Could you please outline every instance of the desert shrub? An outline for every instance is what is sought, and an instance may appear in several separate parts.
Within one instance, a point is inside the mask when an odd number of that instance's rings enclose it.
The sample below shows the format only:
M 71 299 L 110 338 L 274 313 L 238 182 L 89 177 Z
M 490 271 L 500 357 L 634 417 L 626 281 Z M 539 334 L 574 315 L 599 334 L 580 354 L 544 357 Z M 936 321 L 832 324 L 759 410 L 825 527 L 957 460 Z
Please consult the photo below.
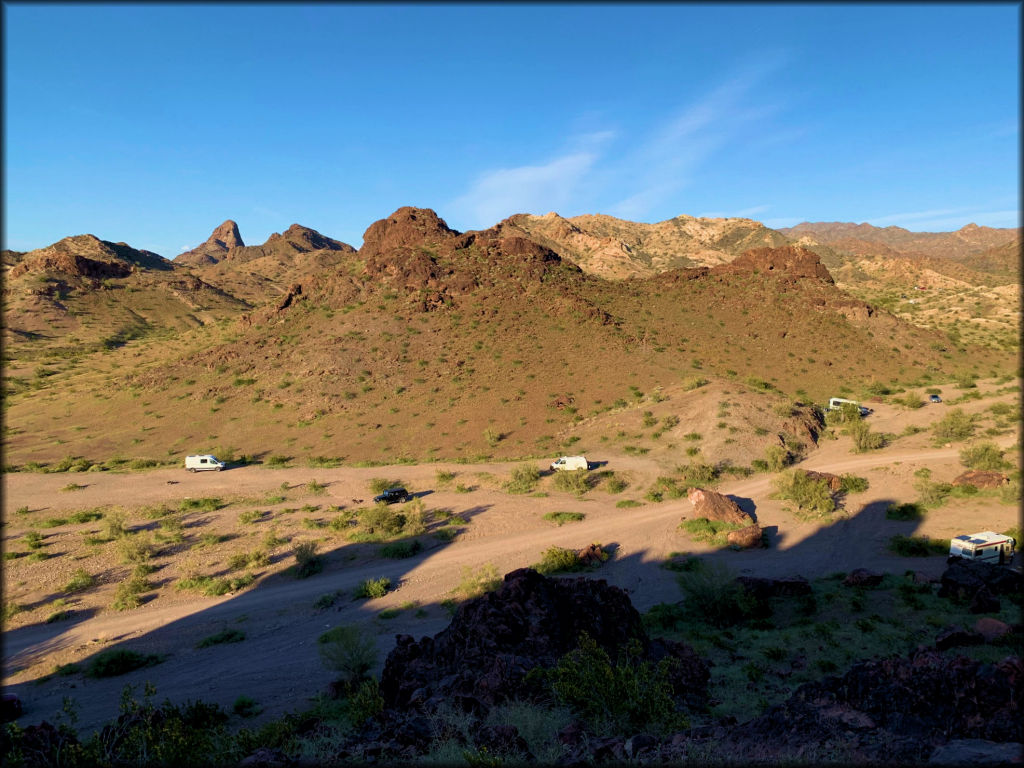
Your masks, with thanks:
M 532 464 L 525 464 L 513 468 L 510 480 L 504 484 L 505 490 L 510 493 L 517 494 L 523 494 L 532 492 L 540 478 L 540 473 L 538 468 Z
M 845 431 L 851 436 L 854 446 L 854 451 L 859 453 L 882 448 L 885 444 L 885 438 L 884 434 L 872 432 L 870 427 L 865 421 L 856 421 L 849 424 Z
M 136 573 L 120 583 L 117 588 L 112 606 L 115 610 L 122 611 L 137 608 L 141 603 L 141 595 L 150 590 L 152 586 L 142 574 Z
M 390 488 L 404 486 L 404 484 L 401 480 L 382 478 L 372 478 L 369 482 L 370 491 L 375 494 L 379 494 Z
M 383 546 L 379 549 L 380 556 L 392 559 L 402 559 L 414 556 L 422 550 L 422 545 L 418 540 L 395 541 Z
M 103 531 L 106 538 L 110 540 L 119 538 L 127 534 L 127 530 L 125 526 L 125 514 L 120 511 L 113 511 L 105 517 Z
M 692 462 L 688 464 L 679 466 L 675 469 L 681 476 L 681 482 L 685 488 L 706 486 L 712 484 L 718 480 L 719 473 L 716 467 L 705 463 L 697 462 Z M 679 496 L 675 496 L 670 494 L 670 498 L 678 498 L 682 495 L 681 492 Z
M 903 398 L 893 398 L 893 403 L 897 404 L 909 409 L 918 409 L 924 406 L 925 402 L 920 395 L 914 392 L 907 392 Z
M 416 536 L 423 533 L 426 529 L 425 516 L 425 506 L 421 498 L 417 498 L 410 502 L 404 505 L 401 510 L 401 516 L 404 518 L 401 533 L 405 536 Z
M 154 547 L 147 537 L 139 534 L 122 537 L 117 543 L 118 551 L 124 563 L 141 563 L 149 561 L 154 553 Z
M 682 521 L 678 527 L 696 541 L 706 542 L 718 546 L 725 546 L 728 542 L 727 536 L 729 532 L 741 528 L 739 524 L 716 520 L 710 520 L 706 518 L 697 518 Z
M 607 652 L 585 633 L 581 633 L 578 648 L 562 657 L 556 666 L 542 675 L 560 702 L 574 711 L 594 732 L 626 735 L 646 731 L 666 733 L 687 727 L 687 721 L 676 709 L 669 680 L 676 660 L 667 657 L 655 665 L 643 659 L 639 642 L 634 640 L 620 653 L 617 662 L 613 664 Z
M 230 628 L 206 637 L 198 643 L 196 647 L 201 649 L 220 644 L 235 643 L 245 640 L 245 633 L 239 630 Z
M 722 628 L 736 624 L 763 613 L 771 607 L 766 604 L 759 604 L 735 579 L 733 574 L 724 565 L 713 563 L 706 563 L 700 568 L 679 574 L 677 578 L 681 589 L 684 594 L 684 606 L 692 617 L 701 618 L 714 626 Z
M 946 501 L 953 489 L 952 485 L 948 483 L 933 482 L 925 478 L 919 478 L 914 483 L 914 488 L 918 492 L 920 504 L 928 508 L 937 508 L 942 506 Z
M 681 388 L 685 391 L 689 391 L 706 385 L 709 382 L 706 378 L 695 376 L 684 378 L 681 383 Z
M 788 450 L 784 446 L 776 445 L 768 445 L 765 450 L 765 456 L 764 461 L 768 472 L 777 472 L 782 470 L 789 463 L 790 457 Z
M 812 478 L 805 470 L 793 469 L 778 476 L 774 482 L 777 498 L 794 501 L 799 509 L 822 516 L 830 514 L 835 508 L 835 503 L 833 499 L 827 482 L 823 479 Z
M 307 459 L 307 466 L 314 468 L 336 468 L 341 466 L 341 458 L 321 456 L 312 456 Z
M 354 596 L 357 599 L 362 598 L 373 599 L 383 597 L 388 591 L 391 585 L 390 579 L 386 577 L 379 577 L 381 578 L 364 580 L 355 591 Z
M 437 470 L 435 473 L 435 481 L 438 486 L 448 486 L 455 478 L 457 473 L 443 470 Z
M 702 569 L 705 562 L 698 557 L 684 553 L 673 552 L 666 561 L 662 563 L 662 567 L 668 570 L 678 572 L 687 572 Z
M 30 530 L 24 534 L 24 542 L 29 549 L 38 550 L 44 546 L 44 538 L 38 531 Z
M 464 599 L 472 599 L 498 588 L 503 581 L 494 564 L 488 563 L 474 570 L 468 566 L 463 566 L 460 584 L 453 590 Z
M 950 544 L 949 539 L 935 539 L 924 536 L 905 536 L 898 534 L 890 539 L 888 548 L 897 555 L 912 557 L 921 557 L 935 555 L 948 555 Z
M 1004 452 L 993 442 L 986 441 L 967 447 L 960 452 L 960 460 L 963 465 L 972 469 L 997 471 L 1013 466 L 1004 459 Z
M 315 480 L 310 480 L 306 485 L 306 489 L 311 495 L 321 496 L 325 494 L 327 486 Z
M 560 526 L 568 522 L 575 522 L 582 521 L 585 517 L 584 513 L 574 512 L 559 511 L 546 513 L 543 517 L 544 520 L 555 523 L 556 525 Z
M 195 576 L 183 578 L 178 581 L 175 588 L 179 590 L 194 590 L 208 596 L 220 596 L 243 589 L 255 582 L 255 575 L 248 573 L 237 577 L 216 579 L 210 576 Z
M 268 552 L 262 549 L 258 549 L 251 552 L 234 553 L 228 560 L 228 565 L 229 569 L 234 570 L 247 567 L 267 567 L 270 563 L 270 558 Z
M 900 504 L 891 504 L 887 507 L 885 515 L 886 519 L 900 521 L 920 520 L 924 515 L 924 509 L 920 504 L 911 502 Z
M 350 686 L 364 679 L 377 660 L 377 648 L 374 638 L 366 635 L 357 627 L 343 625 L 331 629 L 318 636 L 318 650 L 325 667 L 340 674 L 341 680 Z
M 68 594 L 83 591 L 91 587 L 95 584 L 95 578 L 82 568 L 78 568 L 73 574 L 68 583 L 64 586 L 63 591 Z
M 127 649 L 106 649 L 95 656 L 85 670 L 85 675 L 94 678 L 101 678 L 117 676 L 131 671 L 160 663 L 164 660 L 161 656 L 154 654 L 145 654 Z
M 272 468 L 284 468 L 291 462 L 292 458 L 288 456 L 275 454 L 268 456 L 264 463 L 265 466 Z
M 616 502 L 616 508 L 624 509 L 625 508 L 633 508 L 643 506 L 640 502 L 630 499 L 624 499 Z
M 184 526 L 182 520 L 177 517 L 166 517 L 159 522 L 160 531 L 157 535 L 158 539 L 164 540 L 173 543 L 181 543 L 184 539 Z
M 5 625 L 11 618 L 24 610 L 24 607 L 12 601 L 8 601 L 3 604 L 2 617 L 2 621 Z
M 49 528 L 59 527 L 68 524 L 68 518 L 49 518 L 39 523 L 40 527 Z
M 397 511 L 393 507 L 382 504 L 360 510 L 358 514 L 360 532 L 372 537 L 387 538 L 399 534 L 403 529 L 406 523 L 405 515 Z
M 45 621 L 46 624 L 50 624 L 60 622 L 71 618 L 73 614 L 71 610 L 60 610 L 49 615 Z
M 322 558 L 316 555 L 317 541 L 304 541 L 298 543 L 293 546 L 293 552 L 296 562 L 295 574 L 297 578 L 306 578 L 320 572 L 323 567 L 323 562 Z
M 573 493 L 577 495 L 584 495 L 590 488 L 590 479 L 587 470 L 582 469 L 571 471 L 560 471 L 555 474 L 554 481 L 554 486 L 556 490 Z
M 252 717 L 261 713 L 263 709 L 255 700 L 247 696 L 238 696 L 233 704 L 232 711 L 241 717 Z
M 869 484 L 868 479 L 851 474 L 845 474 L 840 477 L 841 491 L 847 493 L 859 493 L 868 490 Z
M 206 497 L 194 499 L 186 498 L 179 504 L 179 512 L 201 511 L 204 512 L 213 512 L 225 506 L 221 499 L 212 497 Z
M 966 413 L 959 407 L 950 412 L 944 417 L 933 425 L 932 430 L 936 442 L 941 443 L 965 440 L 973 435 L 976 427 L 975 417 Z
M 628 484 L 626 481 L 612 473 L 607 479 L 604 485 L 604 487 L 609 493 L 616 494 L 621 492 L 627 488 Z
M 282 544 L 287 543 L 288 539 L 279 536 L 276 527 L 271 527 L 264 535 L 262 542 L 263 547 L 268 550 L 273 549 Z
M 577 551 L 556 546 L 552 546 L 543 553 L 540 562 L 532 567 L 536 570 L 545 575 L 564 572 L 582 571 L 585 567 Z

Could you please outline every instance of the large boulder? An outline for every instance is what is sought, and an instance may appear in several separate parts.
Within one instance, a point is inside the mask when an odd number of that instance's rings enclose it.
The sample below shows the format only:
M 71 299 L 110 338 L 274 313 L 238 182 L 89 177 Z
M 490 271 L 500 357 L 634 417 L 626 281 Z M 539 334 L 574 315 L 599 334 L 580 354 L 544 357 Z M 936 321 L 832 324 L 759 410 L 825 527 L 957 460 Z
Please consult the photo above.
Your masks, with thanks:
M 750 515 L 743 511 L 735 501 L 722 494 L 712 491 L 695 487 L 689 491 L 688 498 L 694 507 L 695 517 L 732 523 L 745 527 L 752 525 L 754 522 Z
M 745 549 L 756 547 L 762 545 L 762 529 L 756 523 L 740 529 L 731 531 L 727 534 L 728 545 Z
M 883 574 L 862 568 L 857 568 L 846 576 L 843 582 L 844 586 L 867 588 L 872 588 L 878 586 L 881 582 L 883 578 Z
M 635 640 L 651 662 L 668 654 L 679 660 L 674 686 L 706 696 L 708 669 L 688 647 L 681 644 L 653 646 L 626 592 L 601 580 L 548 578 L 529 568 L 510 572 L 497 590 L 460 606 L 448 628 L 434 636 L 416 640 L 408 635 L 397 635 L 397 645 L 387 657 L 381 677 L 380 689 L 386 709 L 431 711 L 445 702 L 482 715 L 491 707 L 522 692 L 524 677 L 533 668 L 554 666 L 562 656 L 577 647 L 581 633 L 585 632 L 613 658 Z
M 1024 592 L 1024 575 L 1012 569 L 988 563 L 960 558 L 952 558 L 946 570 L 941 577 L 941 586 L 938 593 L 940 597 L 950 598 L 966 602 L 971 602 L 982 588 L 986 588 L 993 597 L 1003 594 L 1019 594 Z
M 825 472 L 819 472 L 811 470 L 806 470 L 805 473 L 809 479 L 824 481 L 832 493 L 838 493 L 842 488 L 842 479 L 837 475 Z
M 997 471 L 981 470 L 969 470 L 956 477 L 952 482 L 952 485 L 957 486 L 971 485 L 981 489 L 989 489 L 998 488 L 1009 483 L 1009 479 L 1008 475 Z
M 423 209 L 405 206 L 399 209 L 386 218 L 376 221 L 368 227 L 363 236 L 363 244 L 359 251 L 362 256 L 388 256 L 397 251 L 408 251 L 419 246 L 433 246 L 460 234 L 452 229 L 431 209 Z
M 834 281 L 827 268 L 822 264 L 819 255 L 800 246 L 787 245 L 777 248 L 764 247 L 747 250 L 724 268 L 730 271 L 738 271 L 764 273 L 775 273 L 797 278 L 809 278 L 821 280 L 831 285 Z M 718 270 L 724 270 L 719 266 Z

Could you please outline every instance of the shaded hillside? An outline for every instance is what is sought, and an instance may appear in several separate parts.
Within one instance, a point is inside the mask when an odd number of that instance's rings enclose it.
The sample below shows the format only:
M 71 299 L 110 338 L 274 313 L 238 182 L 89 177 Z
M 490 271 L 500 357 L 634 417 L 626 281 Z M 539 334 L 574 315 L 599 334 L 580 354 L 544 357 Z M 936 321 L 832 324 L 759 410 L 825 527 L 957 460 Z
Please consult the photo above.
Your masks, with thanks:
M 291 452 L 378 461 L 547 454 L 572 445 L 581 420 L 645 401 L 695 375 L 742 379 L 757 388 L 820 401 L 841 387 L 949 376 L 961 369 L 1008 365 L 1005 355 L 957 349 L 945 336 L 916 329 L 836 289 L 814 255 L 796 248 L 757 251 L 731 265 L 669 271 L 646 279 L 608 281 L 587 274 L 552 251 L 499 225 L 487 231 L 456 233 L 429 210 L 403 209 L 368 228 L 361 251 L 344 255 L 344 263 L 296 285 L 281 298 L 240 318 L 235 328 L 182 340 L 192 351 L 175 360 L 165 351 L 140 348 L 126 386 L 116 386 L 101 406 L 70 399 L 56 406 L 86 433 L 102 433 L 90 450 L 161 456 L 197 442 L 229 446 L 249 454 Z M 8 444 L 22 459 L 51 448 L 55 434 L 46 414 L 14 400 L 8 413 L 21 432 Z M 133 399 L 143 391 L 148 409 Z M 174 413 L 173 424 L 158 420 Z
M 223 259 L 230 249 L 245 246 L 238 228 L 237 223 L 229 219 L 217 227 L 206 241 L 196 248 L 178 255 L 174 260 L 176 264 L 187 266 L 203 266 L 216 263 Z
M 519 231 L 579 265 L 585 272 L 607 278 L 641 277 L 680 267 L 709 266 L 730 261 L 747 249 L 767 246 L 776 247 L 786 244 L 787 238 L 757 222 L 747 219 L 721 219 L 681 216 L 653 224 L 631 222 L 604 215 L 587 215 L 564 219 L 553 212 L 542 216 L 520 214 L 507 219 L 499 225 L 510 231 Z

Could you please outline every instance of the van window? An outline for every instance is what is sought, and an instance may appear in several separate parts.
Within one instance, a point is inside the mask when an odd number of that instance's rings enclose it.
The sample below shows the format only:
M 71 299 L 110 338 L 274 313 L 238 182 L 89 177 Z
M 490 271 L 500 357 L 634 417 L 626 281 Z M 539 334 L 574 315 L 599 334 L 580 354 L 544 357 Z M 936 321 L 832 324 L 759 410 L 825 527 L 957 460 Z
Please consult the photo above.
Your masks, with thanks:
M 200 463 L 208 463 L 208 462 L 206 458 L 202 458 L 201 460 L 200 458 Z

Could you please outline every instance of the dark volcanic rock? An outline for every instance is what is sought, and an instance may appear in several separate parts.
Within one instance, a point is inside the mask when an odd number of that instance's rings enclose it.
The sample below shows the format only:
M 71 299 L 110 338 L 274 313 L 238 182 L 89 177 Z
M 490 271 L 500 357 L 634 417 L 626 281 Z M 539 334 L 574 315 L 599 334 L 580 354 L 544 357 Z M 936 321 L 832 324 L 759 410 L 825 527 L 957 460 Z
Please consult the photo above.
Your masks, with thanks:
M 433 245 L 460 235 L 456 230 L 452 230 L 433 210 L 410 207 L 402 207 L 386 218 L 373 222 L 363 235 L 363 244 L 359 251 L 364 256 L 380 256 L 389 255 L 396 251 L 412 249 L 418 246 Z
M 315 230 L 294 223 L 283 234 L 273 233 L 264 244 L 265 248 L 281 245 L 286 245 L 291 251 L 302 253 L 317 250 L 342 251 L 349 253 L 353 253 L 357 250 L 348 244 L 323 235 Z
M 449 627 L 432 638 L 426 637 L 418 641 L 407 635 L 398 635 L 396 646 L 385 662 L 380 685 L 386 709 L 422 708 L 429 711 L 445 700 L 469 711 L 482 712 L 518 693 L 526 673 L 536 667 L 553 667 L 560 657 L 577 647 L 580 634 L 584 631 L 613 658 L 633 640 L 638 641 L 645 655 L 652 652 L 639 615 L 624 591 L 601 580 L 547 578 L 531 569 L 521 569 L 507 574 L 501 588 L 460 606 Z M 677 657 L 684 669 L 678 675 L 680 684 L 690 684 L 700 695 L 706 695 L 707 667 L 683 645 L 664 646 L 659 652 Z
M 847 575 L 843 582 L 844 586 L 857 587 L 867 587 L 869 588 L 877 586 L 882 582 L 883 574 L 875 572 L 862 568 L 858 568 Z
M 1024 576 L 1009 568 L 988 563 L 958 558 L 952 558 L 941 578 L 941 587 L 937 595 L 967 602 L 973 599 L 982 587 L 987 587 L 992 596 L 1004 594 L 1020 594 L 1024 589 Z
M 797 278 L 809 278 L 818 279 L 828 283 L 835 282 L 817 254 L 799 246 L 788 245 L 777 248 L 756 248 L 746 251 L 727 265 L 716 267 L 711 271 L 778 272 Z
M 998 488 L 1009 483 L 1009 477 L 1005 474 L 997 471 L 979 470 L 970 470 L 958 476 L 952 481 L 952 485 L 957 486 L 972 485 L 980 489 L 987 489 Z
M 200 266 L 208 264 L 214 264 L 222 260 L 230 249 L 244 247 L 244 243 L 239 232 L 237 224 L 232 220 L 227 220 L 216 228 L 205 242 L 196 248 L 178 255 L 175 259 L 175 263 L 193 266 Z
M 943 651 L 953 647 L 960 647 L 983 644 L 984 638 L 979 632 L 971 632 L 959 626 L 949 626 L 944 629 L 936 636 L 935 645 L 936 650 Z

